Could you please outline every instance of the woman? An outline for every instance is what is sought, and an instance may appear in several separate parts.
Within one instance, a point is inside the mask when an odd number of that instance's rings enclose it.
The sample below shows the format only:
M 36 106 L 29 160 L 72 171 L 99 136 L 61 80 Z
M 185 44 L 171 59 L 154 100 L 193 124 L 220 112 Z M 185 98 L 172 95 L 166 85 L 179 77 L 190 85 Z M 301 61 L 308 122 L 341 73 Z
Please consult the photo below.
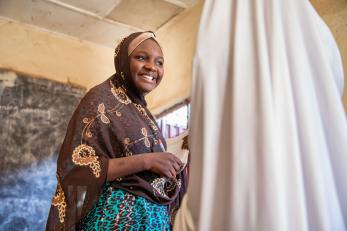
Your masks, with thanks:
M 58 185 L 56 194 L 53 198 L 46 229 L 53 230 L 169 230 L 180 201 L 186 187 L 186 177 L 183 172 L 178 173 L 182 164 L 180 160 L 170 153 L 165 152 L 166 148 L 166 143 L 153 117 L 146 107 L 144 96 L 158 86 L 163 76 L 163 68 L 164 60 L 161 48 L 152 32 L 138 32 L 128 36 L 117 46 L 114 57 L 116 72 L 113 76 L 101 84 L 91 89 L 81 101 L 68 126 L 67 133 L 58 158 L 57 175 Z

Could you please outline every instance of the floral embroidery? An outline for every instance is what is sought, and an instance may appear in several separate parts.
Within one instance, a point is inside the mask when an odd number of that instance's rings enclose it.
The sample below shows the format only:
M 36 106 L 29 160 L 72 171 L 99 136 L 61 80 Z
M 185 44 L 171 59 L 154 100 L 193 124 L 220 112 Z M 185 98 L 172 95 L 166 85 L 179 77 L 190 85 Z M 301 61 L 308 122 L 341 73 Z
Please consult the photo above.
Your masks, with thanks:
M 120 50 L 121 42 L 116 48 L 115 51 L 114 56 L 115 58 L 118 54 Z M 121 43 L 123 41 L 122 39 Z
M 92 138 L 93 136 L 89 129 L 90 126 L 94 120 L 95 119 L 90 119 L 86 117 L 82 119 L 83 123 L 87 124 L 86 125 L 84 128 L 82 133 L 84 133 L 87 138 Z M 81 138 L 81 142 L 82 144 L 82 140 Z
M 122 87 L 115 87 L 111 80 L 110 82 L 111 86 L 112 86 L 111 91 L 118 101 L 124 104 L 127 104 L 132 103 L 135 107 L 140 113 L 148 122 L 150 127 L 153 131 L 155 134 L 158 130 L 158 128 L 153 121 L 148 115 L 145 109 L 139 104 L 137 104 L 131 101 L 131 100 L 126 94 Z M 116 113 L 118 117 L 118 113 L 120 114 L 118 111 Z
M 125 138 L 128 139 L 123 141 L 124 147 L 124 151 L 126 156 L 132 155 L 132 154 L 129 149 L 130 146 L 142 140 L 143 140 L 146 147 L 151 147 L 151 143 L 149 138 L 154 137 L 153 139 L 156 146 L 158 143 L 159 138 L 157 136 L 158 128 L 154 122 L 148 115 L 145 109 L 142 105 L 132 102 L 130 98 L 126 95 L 125 90 L 121 87 L 115 87 L 115 86 L 112 81 L 110 81 L 111 89 L 111 91 L 118 101 L 126 105 L 130 103 L 134 105 L 135 107 L 139 112 L 141 116 L 143 116 L 146 120 L 153 134 L 154 135 L 148 135 L 148 132 L 145 127 L 141 129 L 141 132 L 144 137 L 140 139 L 130 142 L 130 138 Z M 117 116 L 121 116 L 122 115 L 119 111 L 115 111 Z
M 106 124 L 109 124 L 110 122 L 109 118 L 105 115 L 105 107 L 104 103 L 102 103 L 98 105 L 98 111 L 102 122 Z
M 166 181 L 164 177 L 160 177 L 162 178 L 156 178 L 151 184 L 151 185 L 153 188 L 154 195 L 158 195 L 158 194 L 164 198 L 169 199 L 169 198 L 164 189 Z
M 131 102 L 130 98 L 126 95 L 124 90 L 122 89 L 124 88 L 118 87 L 118 88 L 113 85 L 112 81 L 110 81 L 112 87 L 111 90 L 112 93 L 118 101 L 124 104 L 126 104 L 126 105 L 131 103 Z
M 123 141 L 124 146 L 124 150 L 125 156 L 131 156 L 133 155 L 129 148 L 130 144 L 131 146 L 130 140 L 129 138 L 125 138 Z
M 86 135 L 88 138 L 92 138 L 92 134 L 89 130 L 86 134 Z
M 148 135 L 147 129 L 145 128 L 141 128 L 141 132 L 143 136 L 143 137 L 138 139 L 131 142 L 130 138 L 125 138 L 122 143 L 123 143 L 124 147 L 124 150 L 125 156 L 129 156 L 133 155 L 129 148 L 130 147 L 135 144 L 141 142 L 143 140 L 146 147 L 148 148 L 152 147 L 151 146 L 150 138 L 155 139 L 153 140 L 158 143 L 158 141 L 154 138 L 153 137 L 153 135 Z
M 86 117 L 85 118 L 84 117 L 82 121 L 84 121 L 82 122 L 88 124 L 90 122 L 88 118 Z
M 100 117 L 100 119 L 104 124 L 108 124 L 110 123 L 110 119 L 106 116 L 106 108 L 104 103 L 100 103 L 98 106 L 97 110 L 98 114 L 95 118 L 84 117 L 82 121 L 87 125 L 84 128 L 82 133 L 85 135 L 81 137 L 81 144 L 82 142 L 82 138 L 92 138 L 93 136 L 92 132 L 89 129 L 92 124 L 95 120 L 95 119 L 96 118 Z M 111 113 L 115 112 L 118 117 L 120 117 L 123 115 L 117 110 L 121 108 L 121 105 L 120 107 L 116 107 L 110 110 L 107 110 L 107 112 Z
M 58 185 L 56 194 L 53 198 L 52 201 L 52 205 L 56 207 L 58 207 L 59 215 L 59 217 L 60 223 L 64 223 L 64 219 L 66 215 L 66 206 L 65 195 L 63 190 L 58 179 Z
M 157 132 L 158 130 L 158 128 L 152 120 L 148 115 L 143 107 L 139 104 L 133 103 L 138 111 L 139 111 L 142 116 L 146 118 L 146 119 L 149 123 L 149 125 L 153 131 L 153 132 Z
M 92 147 L 85 144 L 81 144 L 75 148 L 72 155 L 72 159 L 73 161 L 76 165 L 85 166 L 89 165 L 89 167 L 93 170 L 93 174 L 98 178 L 100 177 L 101 167 L 100 169 L 100 164 L 98 160 L 98 156 L 95 155 L 95 151 Z
M 130 138 L 125 138 L 123 142 L 125 143 L 123 144 L 129 145 L 130 143 Z
M 120 50 L 121 46 L 123 42 L 127 37 L 124 37 L 121 41 L 117 46 L 114 53 L 114 57 L 116 57 L 118 54 Z
M 166 199 L 170 199 L 168 195 L 168 193 L 172 191 L 176 188 L 180 189 L 181 187 L 181 180 L 179 179 L 180 180 L 172 179 L 174 180 L 164 177 L 160 177 L 162 178 L 157 178 L 152 181 L 151 186 L 153 187 L 153 191 L 154 195 L 158 197 L 159 196 Z
M 151 146 L 150 143 L 149 139 L 148 138 L 148 134 L 146 128 L 142 128 L 141 131 L 144 136 L 144 140 L 145 146 L 149 148 Z

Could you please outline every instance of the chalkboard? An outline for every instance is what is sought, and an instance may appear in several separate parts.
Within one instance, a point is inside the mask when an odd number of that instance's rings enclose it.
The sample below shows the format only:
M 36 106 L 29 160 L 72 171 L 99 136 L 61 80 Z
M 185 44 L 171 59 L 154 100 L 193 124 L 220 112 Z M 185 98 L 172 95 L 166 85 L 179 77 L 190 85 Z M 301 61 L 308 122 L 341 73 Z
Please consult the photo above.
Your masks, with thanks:
M 9 70 L 0 69 L 0 188 L 0 230 L 44 230 L 45 225 L 52 197 L 55 191 L 56 185 L 55 173 L 57 155 L 65 134 L 68 121 L 86 89 L 45 79 L 36 78 Z

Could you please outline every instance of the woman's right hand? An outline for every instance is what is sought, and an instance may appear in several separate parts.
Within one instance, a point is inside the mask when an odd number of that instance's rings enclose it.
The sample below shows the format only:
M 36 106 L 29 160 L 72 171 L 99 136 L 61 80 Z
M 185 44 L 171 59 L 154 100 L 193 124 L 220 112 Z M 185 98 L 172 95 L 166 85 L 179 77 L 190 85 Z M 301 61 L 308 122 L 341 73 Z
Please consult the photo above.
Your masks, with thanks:
M 165 152 L 157 152 L 155 153 L 147 153 L 143 155 L 144 161 L 145 159 L 146 169 L 148 170 L 163 176 L 165 176 L 169 178 L 175 178 L 177 173 L 182 165 L 182 164 L 181 160 L 171 153 Z

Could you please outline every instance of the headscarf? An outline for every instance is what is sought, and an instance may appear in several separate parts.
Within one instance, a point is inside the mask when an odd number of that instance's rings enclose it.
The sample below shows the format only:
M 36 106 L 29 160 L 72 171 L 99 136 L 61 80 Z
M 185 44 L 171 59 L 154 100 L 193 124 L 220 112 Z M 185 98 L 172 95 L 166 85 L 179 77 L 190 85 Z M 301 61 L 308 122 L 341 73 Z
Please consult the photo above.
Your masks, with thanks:
M 127 90 L 127 94 L 131 99 L 134 102 L 140 103 L 142 106 L 146 106 L 146 102 L 143 94 L 137 90 L 131 77 L 129 61 L 129 57 L 132 52 L 143 42 L 148 39 L 152 39 L 160 46 L 156 38 L 154 33 L 149 31 L 150 32 L 140 32 L 134 33 L 123 39 L 118 45 L 115 50 L 114 63 L 116 71 L 114 80 L 118 86 L 123 86 L 123 88 Z M 159 82 L 162 79 L 158 79 Z
M 80 219 L 89 211 L 100 195 L 102 187 L 106 180 L 108 160 L 112 158 L 119 158 L 138 154 L 154 152 L 162 152 L 166 150 L 166 143 L 153 117 L 146 107 L 146 102 L 143 95 L 136 88 L 131 78 L 128 53 L 129 47 L 137 46 L 147 39 L 154 39 L 153 32 L 138 32 L 130 35 L 121 41 L 115 51 L 115 63 L 116 73 L 103 83 L 91 89 L 81 101 L 68 126 L 67 133 L 60 151 L 57 166 L 57 176 L 58 184 L 56 193 L 53 198 L 50 212 L 47 223 L 46 230 L 74 230 Z M 177 176 L 175 180 L 169 180 L 149 171 L 145 171 L 118 178 L 110 183 L 113 188 L 122 189 L 135 195 L 141 196 L 155 203 L 169 206 L 170 214 L 175 214 L 186 187 L 186 181 L 185 170 Z M 144 33 L 152 33 L 152 35 L 142 41 L 132 42 Z

